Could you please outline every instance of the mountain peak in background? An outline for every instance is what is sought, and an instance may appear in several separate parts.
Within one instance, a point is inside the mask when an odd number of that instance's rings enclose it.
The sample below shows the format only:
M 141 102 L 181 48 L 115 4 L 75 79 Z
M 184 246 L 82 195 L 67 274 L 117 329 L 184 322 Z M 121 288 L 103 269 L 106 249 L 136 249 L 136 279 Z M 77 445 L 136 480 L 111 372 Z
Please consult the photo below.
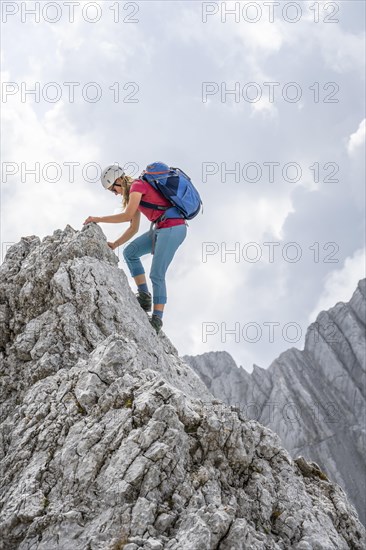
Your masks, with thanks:
M 183 357 L 200 376 L 214 396 L 229 404 L 240 408 L 245 415 L 262 423 L 277 433 L 286 448 L 294 458 L 300 453 L 310 460 L 314 460 L 345 490 L 357 509 L 361 520 L 366 524 L 366 471 L 365 448 L 366 404 L 365 387 L 366 357 L 366 278 L 359 282 L 349 303 L 339 302 L 329 310 L 321 312 L 307 330 L 304 350 L 292 348 L 284 352 L 266 369 L 255 366 L 251 374 L 238 367 L 228 352 L 212 352 L 196 356 Z
M 127 550 L 177 550 L 294 548 L 298 550 L 365 548 L 366 533 L 344 491 L 330 480 L 317 464 L 299 457 L 295 462 L 281 444 L 279 437 L 266 427 L 213 398 L 203 382 L 178 355 L 176 350 L 164 333 L 157 336 L 138 304 L 114 253 L 108 247 L 100 227 L 90 224 L 77 233 L 69 226 L 40 241 L 37 237 L 26 237 L 10 248 L 0 269 L 1 375 L 1 530 L 4 549 Z

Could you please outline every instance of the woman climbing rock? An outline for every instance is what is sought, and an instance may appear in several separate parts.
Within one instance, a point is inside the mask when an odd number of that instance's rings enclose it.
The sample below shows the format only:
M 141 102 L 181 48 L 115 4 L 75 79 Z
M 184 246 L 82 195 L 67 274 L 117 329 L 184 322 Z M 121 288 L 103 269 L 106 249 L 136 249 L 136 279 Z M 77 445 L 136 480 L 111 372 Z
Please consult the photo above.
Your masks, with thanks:
M 165 278 L 167 270 L 179 246 L 183 243 L 187 233 L 187 224 L 186 219 L 190 219 L 198 213 L 201 203 L 199 195 L 188 177 L 178 169 L 172 169 L 164 163 L 158 162 L 148 166 L 138 180 L 126 175 L 121 167 L 114 165 L 108 167 L 103 171 L 101 179 L 104 188 L 122 197 L 123 213 L 104 217 L 96 217 L 90 216 L 85 220 L 84 225 L 91 222 L 113 223 L 130 222 L 130 225 L 120 238 L 113 242 L 108 242 L 108 246 L 113 250 L 130 240 L 139 230 L 141 212 L 152 222 L 150 230 L 135 239 L 124 249 L 123 254 L 131 274 L 138 286 L 136 296 L 141 306 L 146 312 L 150 311 L 153 302 L 153 312 L 149 321 L 158 334 L 161 328 L 164 308 L 167 301 L 167 294 Z M 153 294 L 153 300 L 147 285 L 144 268 L 139 257 L 150 253 L 153 254 L 150 276 Z M 156 187 L 162 189 L 172 199 L 168 200 Z

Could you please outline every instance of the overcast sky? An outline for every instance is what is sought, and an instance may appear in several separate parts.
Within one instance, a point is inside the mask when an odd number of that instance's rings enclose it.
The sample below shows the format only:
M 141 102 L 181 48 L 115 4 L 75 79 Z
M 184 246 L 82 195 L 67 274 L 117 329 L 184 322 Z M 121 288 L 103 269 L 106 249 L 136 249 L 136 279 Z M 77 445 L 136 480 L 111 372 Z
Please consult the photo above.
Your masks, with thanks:
M 29 10 L 37 7 L 35 2 L 2 2 L 2 104 L 1 260 L 8 245 L 31 233 L 43 237 L 68 224 L 79 230 L 87 215 L 101 216 L 119 212 L 120 200 L 102 190 L 96 167 L 118 162 L 136 176 L 148 163 L 158 160 L 183 168 L 192 178 L 204 201 L 204 212 L 189 223 L 187 238 L 176 254 L 167 276 L 168 298 L 163 327 L 181 355 L 226 350 L 250 372 L 254 363 L 266 368 L 279 353 L 292 346 L 302 348 L 306 329 L 320 311 L 351 297 L 359 279 L 365 276 L 364 155 L 365 151 L 364 2 L 348 0 L 344 2 L 275 2 L 271 7 L 262 2 L 214 2 L 184 1 L 39 3 L 39 23 Z M 128 226 L 107 224 L 101 226 L 109 240 L 117 238 Z M 120 268 L 128 272 L 120 248 Z M 140 233 L 150 227 L 146 218 L 141 224 Z M 152 256 L 143 259 L 148 273 Z M 134 280 L 128 274 L 131 287 L 135 292 Z M 74 178 L 69 163 L 75 163 Z M 25 173 L 35 168 L 39 175 Z

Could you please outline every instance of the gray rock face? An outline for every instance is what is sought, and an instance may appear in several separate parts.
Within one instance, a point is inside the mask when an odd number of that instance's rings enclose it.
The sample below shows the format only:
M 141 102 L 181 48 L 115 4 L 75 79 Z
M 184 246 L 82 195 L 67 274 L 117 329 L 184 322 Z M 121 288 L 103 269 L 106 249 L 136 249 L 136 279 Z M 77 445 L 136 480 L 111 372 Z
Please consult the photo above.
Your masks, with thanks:
M 335 481 L 342 486 L 358 511 L 361 521 L 366 525 L 366 450 L 365 439 L 366 419 L 365 374 L 366 335 L 365 331 L 366 315 L 366 279 L 360 281 L 349 303 L 338 303 L 327 312 L 321 312 L 314 323 L 308 328 L 304 350 L 292 348 L 284 352 L 266 369 L 255 366 L 251 374 L 236 365 L 231 356 L 225 352 L 213 352 L 194 357 L 188 356 L 183 357 L 201 377 L 214 396 L 228 404 L 238 406 L 247 417 L 257 420 L 277 433 L 286 448 L 294 458 L 300 454 L 309 460 L 314 460 Z
M 1 346 L 1 518 L 2 548 L 9 550 L 122 550 L 286 549 L 309 550 L 365 548 L 366 533 L 343 490 L 327 478 L 318 465 L 303 458 L 293 461 L 275 433 L 253 420 L 247 419 L 240 411 L 214 400 L 201 380 L 181 358 L 165 334 L 156 335 L 130 289 L 125 275 L 117 266 L 117 260 L 99 227 L 91 224 L 78 233 L 69 227 L 42 240 L 29 236 L 10 249 L 0 270 Z

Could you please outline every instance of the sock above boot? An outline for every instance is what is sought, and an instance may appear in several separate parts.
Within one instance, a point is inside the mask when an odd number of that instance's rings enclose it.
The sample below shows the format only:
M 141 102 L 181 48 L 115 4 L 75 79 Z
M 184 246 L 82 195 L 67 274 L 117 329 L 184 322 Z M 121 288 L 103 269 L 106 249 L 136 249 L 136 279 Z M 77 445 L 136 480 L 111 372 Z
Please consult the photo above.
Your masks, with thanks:
M 161 319 L 163 318 L 163 311 L 156 309 L 153 310 L 153 315 L 155 315 Z
M 137 286 L 138 290 L 138 291 L 147 293 L 149 292 L 148 287 L 146 283 L 143 283 Z

